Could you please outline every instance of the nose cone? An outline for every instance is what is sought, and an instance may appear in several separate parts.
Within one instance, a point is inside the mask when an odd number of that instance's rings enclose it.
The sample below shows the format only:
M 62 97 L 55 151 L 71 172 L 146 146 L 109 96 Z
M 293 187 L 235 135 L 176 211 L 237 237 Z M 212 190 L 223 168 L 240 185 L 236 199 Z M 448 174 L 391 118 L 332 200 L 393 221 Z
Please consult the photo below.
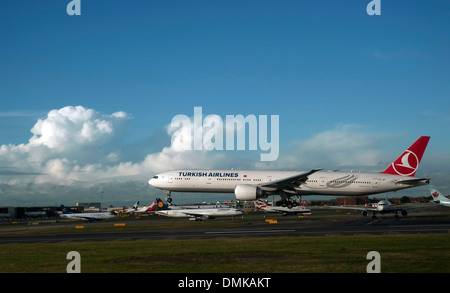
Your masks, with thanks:
M 384 200 L 383 200 L 379 202 L 378 201 L 377 210 L 381 212 L 382 211 L 383 211 L 387 210 L 388 202 Z
M 157 187 L 158 180 L 158 176 L 157 175 L 153 177 L 148 181 L 149 185 L 154 186 L 152 187 Z

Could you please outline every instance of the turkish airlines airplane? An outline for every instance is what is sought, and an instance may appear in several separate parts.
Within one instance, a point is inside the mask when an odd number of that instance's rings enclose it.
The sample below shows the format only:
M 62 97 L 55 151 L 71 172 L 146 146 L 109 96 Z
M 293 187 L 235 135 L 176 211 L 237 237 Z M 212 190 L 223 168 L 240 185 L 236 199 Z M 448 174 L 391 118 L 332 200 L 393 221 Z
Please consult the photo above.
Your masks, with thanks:
M 322 169 L 315 169 L 307 171 L 267 171 L 245 170 L 174 170 L 158 174 L 149 180 L 149 184 L 154 187 L 163 190 L 169 197 L 167 202 L 171 202 L 171 192 L 233 193 L 237 200 L 252 201 L 272 195 L 281 195 L 280 205 L 290 207 L 295 206 L 296 202 L 291 200 L 291 196 L 316 195 L 354 196 L 375 194 L 399 190 L 429 184 L 430 179 L 414 177 L 430 138 L 429 136 L 422 136 L 381 173 L 330 171 L 319 171 Z

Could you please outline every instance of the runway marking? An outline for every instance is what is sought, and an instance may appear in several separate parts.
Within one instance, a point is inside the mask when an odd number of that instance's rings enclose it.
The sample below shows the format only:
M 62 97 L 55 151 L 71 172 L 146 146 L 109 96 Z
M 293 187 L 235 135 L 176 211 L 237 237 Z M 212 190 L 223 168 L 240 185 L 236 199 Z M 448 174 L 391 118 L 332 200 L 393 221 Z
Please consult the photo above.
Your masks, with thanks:
M 450 225 L 448 224 L 423 224 L 419 225 L 390 225 L 390 227 L 444 227 L 442 228 L 448 227 L 446 228 L 450 227 Z
M 376 222 L 382 220 L 380 219 L 376 219 L 368 223 L 363 224 L 365 225 L 370 225 Z
M 293 229 L 288 230 L 287 229 L 283 230 L 243 230 L 225 231 L 217 231 L 205 232 L 205 234 L 226 234 L 245 233 L 276 233 L 289 232 L 293 232 L 297 231 Z

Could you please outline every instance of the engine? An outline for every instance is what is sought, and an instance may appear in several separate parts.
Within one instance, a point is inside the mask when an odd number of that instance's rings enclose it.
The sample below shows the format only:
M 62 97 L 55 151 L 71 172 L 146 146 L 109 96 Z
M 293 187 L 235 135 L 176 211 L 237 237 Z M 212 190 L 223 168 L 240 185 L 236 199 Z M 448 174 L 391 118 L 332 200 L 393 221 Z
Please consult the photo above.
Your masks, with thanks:
M 235 188 L 235 196 L 237 200 L 241 200 L 248 201 L 255 200 L 259 198 L 263 197 L 263 192 L 258 186 L 250 185 L 237 185 Z

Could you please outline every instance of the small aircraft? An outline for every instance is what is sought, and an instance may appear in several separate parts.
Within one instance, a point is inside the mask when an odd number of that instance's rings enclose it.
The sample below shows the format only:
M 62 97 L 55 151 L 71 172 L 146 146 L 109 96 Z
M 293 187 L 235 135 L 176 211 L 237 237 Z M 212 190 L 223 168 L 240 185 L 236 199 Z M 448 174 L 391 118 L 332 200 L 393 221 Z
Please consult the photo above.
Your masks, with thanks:
M 258 211 L 262 210 L 262 211 L 270 213 L 280 213 L 284 216 L 288 215 L 303 214 L 311 214 L 311 210 L 302 206 L 296 206 L 291 208 L 279 206 L 269 206 L 261 199 L 259 199 L 254 202 L 255 209 Z
M 106 219 L 110 219 L 116 217 L 116 214 L 113 212 L 102 212 L 82 213 L 72 213 L 67 210 L 68 209 L 63 206 L 65 205 L 61 205 L 62 212 L 60 216 L 61 217 L 71 219 L 81 219 L 92 222 L 93 221 Z
M 395 213 L 395 217 L 399 217 L 398 213 L 400 212 L 403 216 L 407 216 L 408 210 L 412 209 L 433 207 L 438 205 L 403 206 L 394 205 L 386 199 L 384 200 L 380 200 L 378 203 L 371 207 L 359 208 L 361 207 L 339 206 L 330 206 L 330 208 L 341 209 L 361 210 L 363 216 L 367 216 L 369 212 L 372 212 L 372 218 L 376 218 L 376 213 L 384 214 L 391 213 Z
M 156 214 L 169 217 L 187 217 L 191 220 L 199 221 L 200 220 L 214 219 L 216 217 L 229 217 L 238 216 L 243 214 L 243 212 L 237 209 L 228 207 L 212 207 L 186 208 L 182 208 L 178 207 L 174 209 L 172 209 L 165 204 L 159 199 L 157 199 L 157 203 L 158 209 L 156 212 Z
M 433 186 L 429 186 L 430 192 L 433 198 L 433 202 L 437 202 L 442 205 L 448 207 L 450 207 L 450 199 L 449 199 L 443 195 L 442 194 L 442 193 Z

